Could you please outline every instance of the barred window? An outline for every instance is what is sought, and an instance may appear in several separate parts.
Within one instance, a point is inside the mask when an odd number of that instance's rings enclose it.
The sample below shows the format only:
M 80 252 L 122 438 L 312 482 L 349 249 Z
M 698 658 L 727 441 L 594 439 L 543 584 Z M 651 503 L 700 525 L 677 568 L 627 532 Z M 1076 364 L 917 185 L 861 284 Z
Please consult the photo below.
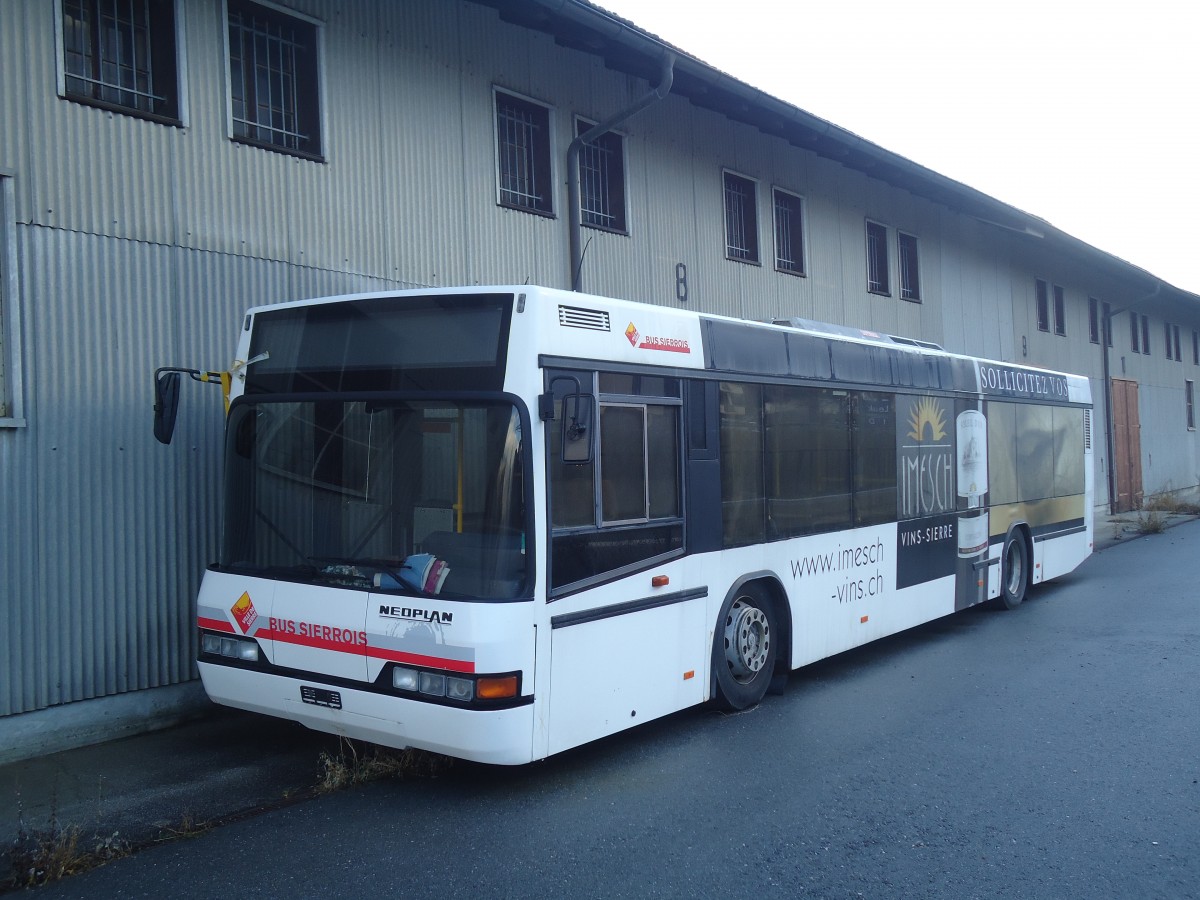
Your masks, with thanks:
M 726 171 L 723 178 L 726 240 L 726 255 L 730 259 L 746 262 L 756 263 L 760 262 L 757 228 L 756 185 L 753 180 Z
M 1049 312 L 1049 295 L 1047 282 L 1037 278 L 1035 282 L 1035 290 L 1037 325 L 1038 330 L 1048 332 L 1050 315 Z
M 1066 332 L 1065 327 L 1065 306 L 1064 289 L 1058 285 L 1053 285 L 1054 307 L 1054 330 L 1056 335 L 1065 336 Z
M 797 275 L 805 275 L 803 205 L 803 198 L 776 188 L 773 192 L 774 204 L 776 270 Z
M 179 116 L 175 11 L 175 0 L 62 0 L 63 93 L 68 98 L 149 116 L 176 121 Z
M 887 234 L 887 226 L 867 220 L 866 227 L 867 276 L 868 292 L 890 295 L 890 281 Z
M 898 236 L 899 270 L 901 282 L 900 287 L 900 299 L 917 302 L 921 300 L 919 282 L 918 243 L 916 237 L 899 231 Z
M 579 159 L 581 222 L 585 225 L 623 233 L 627 233 L 625 194 L 624 140 L 620 134 L 609 131 L 581 147 Z M 582 135 L 594 125 L 581 119 L 576 121 L 576 136 Z
M 541 104 L 525 100 L 504 92 L 495 91 L 495 105 L 499 202 L 503 206 L 550 215 L 553 211 L 549 109 Z
M 314 22 L 243 0 L 228 0 L 230 84 L 234 138 L 267 147 L 318 158 L 322 152 L 319 99 L 318 50 L 319 28 Z
M 1093 297 L 1089 297 L 1088 304 L 1089 338 L 1090 342 L 1096 344 L 1100 344 L 1100 328 L 1099 301 Z

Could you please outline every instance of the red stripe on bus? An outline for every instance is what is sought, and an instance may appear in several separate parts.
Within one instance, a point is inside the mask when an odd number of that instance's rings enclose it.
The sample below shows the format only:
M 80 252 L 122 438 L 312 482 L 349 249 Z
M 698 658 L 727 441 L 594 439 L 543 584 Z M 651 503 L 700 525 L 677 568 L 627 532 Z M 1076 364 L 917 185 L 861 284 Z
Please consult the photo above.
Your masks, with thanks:
M 360 655 L 386 660 L 471 674 L 475 671 L 474 663 L 375 647 L 344 641 L 336 641 L 269 629 L 260 629 L 254 636 L 272 639 L 276 641 L 314 648 L 328 651 Z
M 374 647 L 369 647 L 366 652 L 367 656 L 388 661 L 407 663 L 414 665 L 439 668 L 462 673 L 473 674 L 475 670 L 474 662 L 454 660 Z

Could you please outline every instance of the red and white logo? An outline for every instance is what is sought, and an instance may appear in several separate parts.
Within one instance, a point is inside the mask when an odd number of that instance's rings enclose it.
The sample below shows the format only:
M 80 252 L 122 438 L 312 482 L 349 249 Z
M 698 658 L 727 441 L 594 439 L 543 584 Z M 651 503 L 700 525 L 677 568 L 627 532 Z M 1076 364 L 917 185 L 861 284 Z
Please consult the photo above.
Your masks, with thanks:
M 258 619 L 258 614 L 247 591 L 243 593 L 230 610 L 244 634 L 249 634 L 254 625 Z
M 633 347 L 640 349 L 684 353 L 690 354 L 690 346 L 686 339 L 651 336 L 642 336 L 632 321 L 624 332 Z

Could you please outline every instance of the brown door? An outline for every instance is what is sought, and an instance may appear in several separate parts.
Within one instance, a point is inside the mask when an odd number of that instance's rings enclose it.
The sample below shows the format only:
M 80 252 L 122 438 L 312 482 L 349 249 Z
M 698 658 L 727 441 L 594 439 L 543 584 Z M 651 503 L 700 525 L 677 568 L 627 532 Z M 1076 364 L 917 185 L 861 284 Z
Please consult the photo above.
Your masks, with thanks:
M 1138 382 L 1113 378 L 1112 382 L 1114 457 L 1113 461 L 1116 486 L 1114 512 L 1123 512 L 1139 509 L 1143 499 L 1142 477 L 1140 459 L 1140 425 L 1138 405 Z

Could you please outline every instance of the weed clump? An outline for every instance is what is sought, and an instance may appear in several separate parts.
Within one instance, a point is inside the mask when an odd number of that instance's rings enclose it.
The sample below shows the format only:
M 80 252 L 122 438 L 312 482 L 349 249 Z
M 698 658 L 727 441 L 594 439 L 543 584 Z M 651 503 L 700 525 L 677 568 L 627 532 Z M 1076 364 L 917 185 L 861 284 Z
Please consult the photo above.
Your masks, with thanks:
M 90 870 L 107 862 L 130 855 L 132 848 L 116 831 L 107 836 L 95 835 L 87 841 L 83 839 L 77 825 L 60 825 L 54 812 L 45 828 L 27 828 L 19 809 L 19 830 L 8 851 L 9 870 L 8 877 L 0 881 L 0 889 L 36 887 Z
M 398 779 L 439 777 L 451 768 L 455 761 L 442 755 L 415 749 L 395 750 L 375 745 L 360 746 L 353 741 L 342 738 L 336 754 L 321 752 L 319 759 L 321 773 L 316 788 L 317 793 L 329 793 L 364 783 L 392 778 Z

